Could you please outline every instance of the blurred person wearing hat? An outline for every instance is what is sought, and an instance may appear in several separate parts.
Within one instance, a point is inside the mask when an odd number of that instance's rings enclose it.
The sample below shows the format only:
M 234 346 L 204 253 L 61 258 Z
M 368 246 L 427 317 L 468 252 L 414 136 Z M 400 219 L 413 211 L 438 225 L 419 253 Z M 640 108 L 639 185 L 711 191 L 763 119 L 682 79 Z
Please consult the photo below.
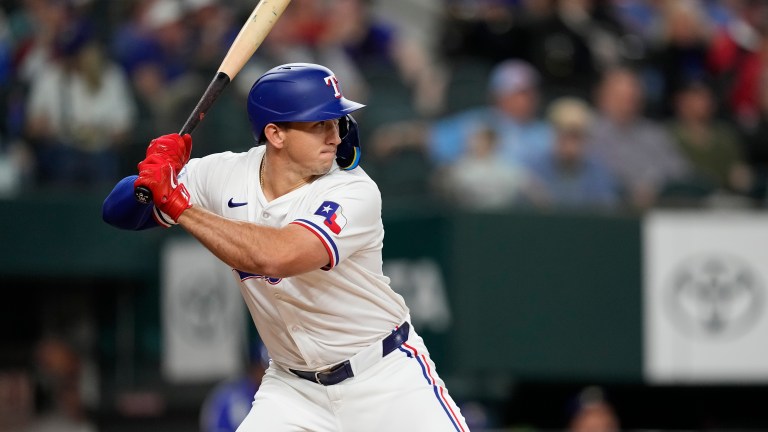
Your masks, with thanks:
M 510 165 L 519 165 L 549 150 L 552 144 L 552 131 L 550 126 L 539 117 L 539 73 L 529 64 L 521 60 L 509 59 L 495 66 L 489 78 L 488 88 L 490 100 L 489 105 L 468 110 L 440 120 L 433 124 L 428 132 L 427 144 L 430 155 L 437 165 L 447 165 L 456 161 L 463 153 L 477 124 L 487 124 L 500 139 L 494 155 Z
M 588 150 L 593 117 L 592 110 L 586 102 L 581 99 L 572 97 L 562 97 L 552 102 L 548 109 L 548 118 L 555 131 L 554 145 L 552 149 L 531 161 L 527 166 L 531 179 L 534 202 L 537 206 L 550 208 L 614 208 L 618 203 L 618 195 L 616 179 L 612 176 L 607 167 L 597 160 Z

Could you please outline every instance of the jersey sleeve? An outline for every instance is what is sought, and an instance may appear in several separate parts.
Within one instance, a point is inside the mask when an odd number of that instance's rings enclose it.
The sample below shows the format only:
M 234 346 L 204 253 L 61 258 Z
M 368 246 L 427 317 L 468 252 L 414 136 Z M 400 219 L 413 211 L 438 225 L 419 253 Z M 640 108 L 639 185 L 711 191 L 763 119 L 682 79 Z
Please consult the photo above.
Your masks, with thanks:
M 357 251 L 367 249 L 380 248 L 383 241 L 383 227 L 381 217 L 381 197 L 377 187 L 371 182 L 361 181 L 332 189 L 317 199 L 304 215 L 295 219 L 291 223 L 302 226 L 310 231 L 321 241 L 329 255 L 329 262 L 322 270 L 330 270 Z

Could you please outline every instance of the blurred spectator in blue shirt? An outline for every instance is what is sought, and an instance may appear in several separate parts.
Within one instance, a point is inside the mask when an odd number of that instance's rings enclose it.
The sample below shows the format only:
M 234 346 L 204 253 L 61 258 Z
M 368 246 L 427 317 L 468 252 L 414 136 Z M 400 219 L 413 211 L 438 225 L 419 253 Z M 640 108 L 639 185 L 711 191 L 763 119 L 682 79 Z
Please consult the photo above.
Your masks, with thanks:
M 529 163 L 528 167 L 538 198 L 536 202 L 539 206 L 566 209 L 581 208 L 611 208 L 617 206 L 619 198 L 616 180 L 605 166 L 591 155 L 588 150 L 593 117 L 591 110 L 587 103 L 580 99 L 569 97 L 563 97 L 552 102 L 548 110 L 548 117 L 556 132 L 554 148 L 549 152 L 540 156 Z
M 141 0 L 133 4 L 128 4 L 130 19 L 120 25 L 117 29 L 111 47 L 116 59 L 126 70 L 130 76 L 134 76 L 138 69 L 148 64 L 159 65 L 163 79 L 173 81 L 188 72 L 193 58 L 194 48 L 190 41 L 190 27 L 184 21 L 184 9 L 178 0 Z
M 643 110 L 644 106 L 643 86 L 636 72 L 626 67 L 618 67 L 605 72 L 595 95 L 598 114 L 592 131 L 591 150 L 612 172 L 618 178 L 623 196 L 632 207 L 641 210 L 655 205 L 664 188 L 670 184 L 684 180 L 690 172 L 688 164 L 678 151 L 666 130 L 662 125 L 644 116 Z
M 245 418 L 249 412 L 255 396 L 270 360 L 266 349 L 260 341 L 253 341 L 249 347 L 247 370 L 241 376 L 221 382 L 214 387 L 205 398 L 200 411 L 200 432 L 235 432 L 240 424 Z
M 463 155 L 467 143 L 478 124 L 486 124 L 493 130 L 499 141 L 494 151 L 497 158 L 512 166 L 520 165 L 551 149 L 553 134 L 550 126 L 538 117 L 539 99 L 539 76 L 535 69 L 527 62 L 512 59 L 496 65 L 491 74 L 488 88 L 493 105 L 468 110 L 440 120 L 436 121 L 429 132 L 428 143 L 429 154 L 437 165 L 447 165 L 455 162 Z

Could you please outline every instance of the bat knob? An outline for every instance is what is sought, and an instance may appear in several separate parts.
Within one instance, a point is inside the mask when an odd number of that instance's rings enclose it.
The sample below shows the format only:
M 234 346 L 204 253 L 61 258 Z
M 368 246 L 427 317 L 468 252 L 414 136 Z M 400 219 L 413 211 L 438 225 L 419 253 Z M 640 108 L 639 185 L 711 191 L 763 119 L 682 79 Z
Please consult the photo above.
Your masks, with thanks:
M 147 188 L 143 186 L 139 186 L 134 189 L 134 194 L 137 201 L 143 204 L 148 204 L 152 202 L 152 192 Z

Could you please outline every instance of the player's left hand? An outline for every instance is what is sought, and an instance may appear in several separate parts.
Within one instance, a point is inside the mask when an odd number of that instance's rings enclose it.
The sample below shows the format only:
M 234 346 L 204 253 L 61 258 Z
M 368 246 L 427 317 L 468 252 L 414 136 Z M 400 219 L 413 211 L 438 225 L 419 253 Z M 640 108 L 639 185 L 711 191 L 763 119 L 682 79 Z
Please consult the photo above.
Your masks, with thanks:
M 187 209 L 191 207 L 190 196 L 184 184 L 177 183 L 177 173 L 173 164 L 160 155 L 155 154 L 149 156 L 138 165 L 139 171 L 139 175 L 134 183 L 134 187 L 143 186 L 147 188 L 151 191 L 154 198 L 154 205 L 161 211 L 177 222 L 180 215 Z

